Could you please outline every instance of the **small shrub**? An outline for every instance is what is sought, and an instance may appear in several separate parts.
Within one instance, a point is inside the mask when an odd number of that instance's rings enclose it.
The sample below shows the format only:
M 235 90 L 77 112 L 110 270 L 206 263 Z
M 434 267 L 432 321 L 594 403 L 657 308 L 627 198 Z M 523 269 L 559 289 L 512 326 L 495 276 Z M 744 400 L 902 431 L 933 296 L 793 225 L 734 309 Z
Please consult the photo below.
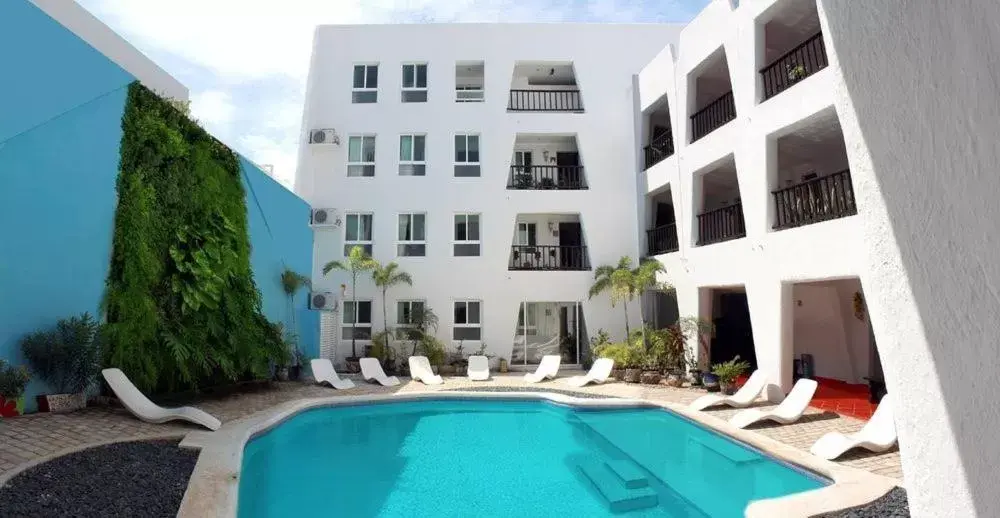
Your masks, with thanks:
M 80 393 L 87 389 L 96 379 L 100 366 L 101 351 L 100 326 L 87 312 L 78 317 L 60 320 L 54 329 L 34 332 L 24 337 L 21 341 L 22 351 L 32 369 L 58 393 Z
M 712 373 L 716 375 L 719 379 L 720 383 L 730 383 L 750 369 L 750 363 L 746 361 L 740 361 L 738 355 L 732 359 L 726 362 L 715 364 L 712 369 Z
M 30 378 L 28 370 L 23 366 L 16 367 L 12 365 L 8 365 L 4 360 L 0 359 L 0 398 L 7 400 L 14 400 L 18 399 L 22 396 Z

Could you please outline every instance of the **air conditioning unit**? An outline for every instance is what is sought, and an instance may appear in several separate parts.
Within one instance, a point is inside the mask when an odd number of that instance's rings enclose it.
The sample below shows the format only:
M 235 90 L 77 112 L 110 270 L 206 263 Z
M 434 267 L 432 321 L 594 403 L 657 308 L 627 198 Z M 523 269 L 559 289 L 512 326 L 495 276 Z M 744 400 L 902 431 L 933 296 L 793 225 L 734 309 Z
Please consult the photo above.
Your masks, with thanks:
M 310 144 L 331 144 L 340 145 L 340 140 L 338 134 L 334 129 L 318 129 L 310 131 L 309 140 Z
M 336 209 L 328 208 L 321 208 L 319 209 L 312 209 L 311 214 L 310 225 L 316 227 L 330 227 L 339 228 L 342 223 L 341 217 Z
M 309 294 L 309 308 L 313 310 L 333 311 L 337 311 L 339 306 L 338 301 L 333 292 L 318 292 Z

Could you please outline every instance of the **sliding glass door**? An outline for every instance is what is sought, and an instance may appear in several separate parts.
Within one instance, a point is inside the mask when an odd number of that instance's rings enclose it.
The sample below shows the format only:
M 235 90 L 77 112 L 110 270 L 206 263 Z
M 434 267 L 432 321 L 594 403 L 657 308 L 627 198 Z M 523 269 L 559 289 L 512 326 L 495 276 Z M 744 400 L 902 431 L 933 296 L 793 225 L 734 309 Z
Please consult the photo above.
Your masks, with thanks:
M 512 365 L 537 365 L 545 355 L 560 355 L 564 364 L 579 364 L 580 354 L 580 335 L 582 314 L 579 302 L 539 302 L 523 301 L 519 308 L 511 361 Z

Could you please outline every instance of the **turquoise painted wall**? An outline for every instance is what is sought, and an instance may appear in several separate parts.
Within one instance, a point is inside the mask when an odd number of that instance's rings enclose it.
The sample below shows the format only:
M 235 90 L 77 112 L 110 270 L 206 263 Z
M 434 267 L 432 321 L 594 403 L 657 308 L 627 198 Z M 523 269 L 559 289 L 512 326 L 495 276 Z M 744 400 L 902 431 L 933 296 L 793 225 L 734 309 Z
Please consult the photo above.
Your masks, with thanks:
M 264 314 L 272 321 L 285 323 L 287 329 L 292 329 L 294 316 L 294 328 L 299 340 L 299 345 L 306 357 L 315 358 L 319 356 L 319 312 L 307 310 L 308 288 L 301 290 L 294 299 L 294 305 L 290 306 L 281 286 L 280 275 L 286 266 L 296 272 L 308 276 L 312 268 L 313 232 L 308 225 L 310 208 L 307 203 L 285 188 L 245 158 L 239 157 L 247 193 L 248 223 L 252 246 L 251 262 L 256 284 L 262 295 Z

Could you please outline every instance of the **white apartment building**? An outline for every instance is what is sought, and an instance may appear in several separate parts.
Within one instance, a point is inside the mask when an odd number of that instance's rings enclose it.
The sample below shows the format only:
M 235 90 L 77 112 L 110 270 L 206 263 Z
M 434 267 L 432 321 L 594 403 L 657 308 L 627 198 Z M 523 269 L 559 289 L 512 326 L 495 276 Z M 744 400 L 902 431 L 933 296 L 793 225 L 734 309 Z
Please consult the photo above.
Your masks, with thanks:
M 324 263 L 343 259 L 352 246 L 362 245 L 380 262 L 396 261 L 413 279 L 413 286 L 396 286 L 389 291 L 386 311 L 390 328 L 406 321 L 414 305 L 432 307 L 439 320 L 438 336 L 451 351 L 460 344 L 466 354 L 479 350 L 508 359 L 513 369 L 537 363 L 543 354 L 561 354 L 565 364 L 580 364 L 590 336 L 603 328 L 616 337 L 625 334 L 622 307 L 611 309 L 607 295 L 588 299 L 594 268 L 637 253 L 633 75 L 665 46 L 676 42 L 680 25 L 507 24 L 432 25 L 320 26 L 316 31 L 308 86 L 296 192 L 330 217 L 315 225 L 313 289 L 340 299 L 341 311 L 325 313 L 321 331 L 324 354 L 341 359 L 351 355 L 351 337 L 366 339 L 383 328 L 382 297 L 366 273 L 353 295 L 348 274 L 321 274 Z M 638 326 L 638 306 L 629 307 L 632 324 Z M 350 300 L 359 298 L 357 312 Z

